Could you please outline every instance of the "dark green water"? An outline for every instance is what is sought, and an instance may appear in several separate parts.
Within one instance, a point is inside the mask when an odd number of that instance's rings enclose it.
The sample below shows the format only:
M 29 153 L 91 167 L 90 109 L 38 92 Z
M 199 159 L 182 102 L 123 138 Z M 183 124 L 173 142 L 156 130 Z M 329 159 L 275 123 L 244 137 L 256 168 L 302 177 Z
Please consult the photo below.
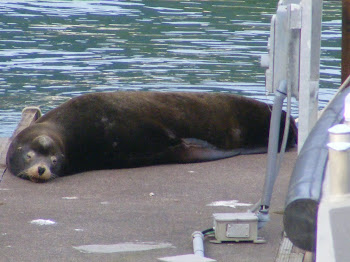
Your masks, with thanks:
M 271 15 L 276 11 L 277 1 L 244 0 L 202 1 L 161 1 L 24 1 L 0 1 L 0 136 L 10 136 L 20 118 L 20 113 L 24 106 L 39 105 L 44 112 L 62 103 L 71 97 L 89 92 L 122 90 L 196 91 L 237 93 L 270 102 L 273 97 L 265 95 L 264 82 L 264 71 L 259 64 L 260 54 L 267 52 L 266 48 Z M 340 38 L 341 14 L 339 1 L 324 1 L 321 71 L 320 107 L 324 106 L 340 83 Z M 297 102 L 293 108 L 293 114 L 297 115 Z

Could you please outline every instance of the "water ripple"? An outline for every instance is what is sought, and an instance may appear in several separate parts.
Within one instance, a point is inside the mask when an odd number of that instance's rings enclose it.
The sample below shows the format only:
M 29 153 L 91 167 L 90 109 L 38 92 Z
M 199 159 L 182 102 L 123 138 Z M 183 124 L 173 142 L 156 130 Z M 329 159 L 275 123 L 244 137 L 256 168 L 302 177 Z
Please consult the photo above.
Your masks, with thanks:
M 32 105 L 41 106 L 44 113 L 71 97 L 85 93 L 100 91 L 133 90 L 230 92 L 250 96 L 262 101 L 271 102 L 273 96 L 266 96 L 264 89 L 264 69 L 260 68 L 259 58 L 266 50 L 271 15 L 276 12 L 276 3 L 272 1 L 249 0 L 245 1 L 165 1 L 161 0 L 124 2 L 125 1 L 54 1 L 14 0 L 0 2 L 0 69 L 2 73 L 0 79 L 0 136 L 10 136 L 15 127 L 23 107 Z M 340 62 L 341 16 L 338 1 L 324 1 L 324 8 L 321 65 L 321 77 L 320 106 L 324 106 L 333 90 L 339 86 Z M 293 115 L 297 114 L 296 106 L 293 106 Z

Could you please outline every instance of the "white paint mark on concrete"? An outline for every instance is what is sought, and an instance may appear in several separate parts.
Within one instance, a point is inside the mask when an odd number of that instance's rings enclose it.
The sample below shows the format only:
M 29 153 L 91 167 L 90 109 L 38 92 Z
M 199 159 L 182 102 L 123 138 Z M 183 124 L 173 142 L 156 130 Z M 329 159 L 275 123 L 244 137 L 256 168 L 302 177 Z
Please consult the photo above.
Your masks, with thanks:
M 173 244 L 167 243 L 142 242 L 138 243 L 127 242 L 125 243 L 114 244 L 106 245 L 91 245 L 73 246 L 73 248 L 83 253 L 109 253 L 130 252 L 146 251 L 150 250 L 168 248 L 174 248 Z
M 111 203 L 108 201 L 102 201 L 104 202 L 100 202 L 100 204 L 105 205 L 107 205 Z
M 209 206 L 220 206 L 236 208 L 237 207 L 247 207 L 252 205 L 253 204 L 245 203 L 239 203 L 239 201 L 237 200 L 229 200 L 227 201 L 216 201 L 206 205 Z
M 188 254 L 186 255 L 182 255 L 170 257 L 167 257 L 159 258 L 160 261 L 169 262 L 176 262 L 180 261 L 187 262 L 216 262 L 216 260 L 209 258 L 203 257 L 196 255 L 192 254 Z
M 34 220 L 30 221 L 31 224 L 42 226 L 48 225 L 52 225 L 56 224 L 56 222 L 51 220 L 39 219 Z
M 85 230 L 81 229 L 77 229 L 79 228 L 75 229 L 73 229 L 77 232 L 83 232 Z
M 75 200 L 79 198 L 75 196 L 67 197 L 69 196 L 65 197 L 62 197 L 62 199 L 67 200 Z

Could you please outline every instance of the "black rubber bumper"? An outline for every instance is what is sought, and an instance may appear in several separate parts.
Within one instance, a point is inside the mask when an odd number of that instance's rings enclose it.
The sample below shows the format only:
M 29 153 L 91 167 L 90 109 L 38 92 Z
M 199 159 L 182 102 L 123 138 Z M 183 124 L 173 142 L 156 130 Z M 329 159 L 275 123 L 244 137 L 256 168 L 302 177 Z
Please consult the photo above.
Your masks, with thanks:
M 328 129 L 334 125 L 341 123 L 343 119 L 344 101 L 347 94 L 350 93 L 350 88 L 348 87 L 337 94 L 334 99 L 317 122 L 306 140 L 299 154 L 290 180 L 288 192 L 286 199 L 284 218 L 284 227 L 288 237 L 294 245 L 302 249 L 314 252 L 316 244 L 317 222 L 317 215 L 318 207 L 322 192 L 322 185 L 324 177 L 325 169 L 328 157 L 328 151 L 327 144 L 329 140 Z

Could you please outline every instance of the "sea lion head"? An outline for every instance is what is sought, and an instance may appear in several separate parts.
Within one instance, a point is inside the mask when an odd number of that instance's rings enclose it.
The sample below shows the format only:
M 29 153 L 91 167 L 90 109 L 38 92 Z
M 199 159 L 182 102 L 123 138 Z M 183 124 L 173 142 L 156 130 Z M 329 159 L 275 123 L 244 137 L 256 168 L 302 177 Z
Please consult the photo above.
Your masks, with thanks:
M 24 130 L 12 141 L 7 154 L 7 165 L 10 171 L 15 175 L 21 178 L 27 179 L 34 182 L 44 182 L 52 179 L 58 176 L 62 173 L 64 164 L 64 157 L 62 147 L 56 137 L 47 133 L 37 134 L 36 129 L 30 128 Z

